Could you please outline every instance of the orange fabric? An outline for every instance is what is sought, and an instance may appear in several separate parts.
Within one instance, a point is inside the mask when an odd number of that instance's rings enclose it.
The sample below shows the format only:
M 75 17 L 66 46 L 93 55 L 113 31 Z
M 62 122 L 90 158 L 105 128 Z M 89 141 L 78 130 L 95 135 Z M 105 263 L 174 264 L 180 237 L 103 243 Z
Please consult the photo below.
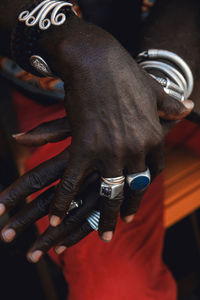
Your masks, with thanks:
M 200 130 L 199 126 L 185 120 L 180 122 L 169 135 L 167 139 L 168 145 L 168 153 L 166 159 L 166 167 L 164 171 L 164 190 L 165 194 L 164 205 L 164 223 L 165 227 L 169 227 L 194 211 L 200 207 L 200 161 L 199 157 L 200 153 Z

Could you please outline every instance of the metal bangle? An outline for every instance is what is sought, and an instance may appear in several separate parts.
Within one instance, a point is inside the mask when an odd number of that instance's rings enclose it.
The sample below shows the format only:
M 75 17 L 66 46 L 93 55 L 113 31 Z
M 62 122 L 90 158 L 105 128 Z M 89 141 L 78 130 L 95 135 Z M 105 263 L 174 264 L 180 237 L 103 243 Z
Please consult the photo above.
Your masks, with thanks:
M 156 69 L 160 71 L 169 77 L 177 83 L 184 91 L 184 95 L 186 96 L 187 83 L 182 74 L 176 70 L 176 69 L 169 65 L 168 65 L 165 63 L 157 61 L 146 61 L 139 64 L 145 69 Z
M 100 215 L 100 211 L 96 211 L 94 210 L 87 219 L 88 222 L 93 230 L 98 231 L 99 225 Z
M 153 69 L 158 70 L 166 76 L 166 78 L 157 77 L 154 75 L 152 75 L 150 71 L 148 71 L 152 77 L 160 83 L 163 87 L 165 92 L 174 98 L 181 101 L 189 97 L 193 89 L 194 81 L 192 73 L 189 67 L 185 61 L 181 57 L 174 53 L 166 50 L 152 49 L 143 52 L 138 55 L 139 64 L 145 69 L 150 70 L 148 69 Z M 171 63 L 171 64 L 164 62 L 166 61 Z M 159 60 L 162 59 L 162 61 Z
M 187 64 L 181 57 L 174 53 L 168 50 L 150 49 L 148 52 L 149 57 L 152 58 L 154 57 L 167 59 L 177 65 L 183 72 L 186 78 L 186 80 L 188 84 L 188 94 L 186 95 L 187 97 L 188 98 L 192 92 L 194 84 L 194 80 L 193 75 L 188 65 Z

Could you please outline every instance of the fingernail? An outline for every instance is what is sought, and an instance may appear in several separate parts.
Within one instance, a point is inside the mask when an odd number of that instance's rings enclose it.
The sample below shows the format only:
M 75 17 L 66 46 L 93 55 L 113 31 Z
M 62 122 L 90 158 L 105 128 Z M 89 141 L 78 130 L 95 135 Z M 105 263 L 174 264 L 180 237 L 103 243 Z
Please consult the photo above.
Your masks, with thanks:
M 194 107 L 194 102 L 190 100 L 187 100 L 183 101 L 184 106 L 189 110 L 192 110 Z
M 16 235 L 16 234 L 15 230 L 10 228 L 11 229 L 7 229 L 3 230 L 1 234 L 2 234 L 2 239 L 6 242 L 11 242 L 14 238 Z
M 0 204 L 0 216 L 1 216 L 5 213 L 6 209 L 5 205 L 1 203 Z
M 107 242 L 111 241 L 113 236 L 113 232 L 111 231 L 107 231 L 109 232 L 104 232 L 101 237 L 103 241 Z
M 12 137 L 16 139 L 17 138 L 23 135 L 25 135 L 26 132 L 21 132 L 23 133 L 13 134 L 12 133 Z
M 136 215 L 130 215 L 123 218 L 123 220 L 127 223 L 128 223 L 132 222 L 135 216 Z
M 51 215 L 50 221 L 50 225 L 54 227 L 58 226 L 60 224 L 61 220 L 58 216 L 53 215 L 52 217 Z
M 30 261 L 34 263 L 38 262 L 41 257 L 43 253 L 41 250 L 36 250 L 36 251 L 29 253 L 27 256 Z
M 64 252 L 67 248 L 66 246 L 58 246 L 56 247 L 55 248 L 55 252 L 59 255 Z

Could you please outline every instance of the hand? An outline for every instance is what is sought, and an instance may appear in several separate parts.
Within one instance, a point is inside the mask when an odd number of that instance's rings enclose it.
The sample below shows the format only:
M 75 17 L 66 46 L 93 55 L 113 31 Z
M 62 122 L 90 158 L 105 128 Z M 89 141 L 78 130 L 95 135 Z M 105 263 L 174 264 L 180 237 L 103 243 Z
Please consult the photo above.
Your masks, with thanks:
M 67 248 L 72 246 L 77 243 L 91 232 L 93 231 L 86 219 L 92 209 L 98 209 L 99 187 L 99 178 L 98 174 L 94 174 L 88 177 L 77 198 L 83 199 L 83 207 L 66 216 L 61 224 L 57 227 L 49 227 L 38 239 L 31 248 L 28 253 L 28 259 L 32 262 L 37 262 L 45 251 L 46 253 L 52 246 L 56 246 L 55 250 L 59 254 L 63 252 Z M 16 194 L 15 203 L 28 195 L 33 191 L 37 191 L 37 188 L 33 189 L 35 180 L 35 177 L 40 184 L 39 189 L 57 179 L 59 175 L 61 176 L 67 162 L 67 152 L 64 151 L 61 155 L 45 163 L 26 174 L 3 193 L 5 199 L 7 199 L 6 203 L 13 194 Z M 2 239 L 7 242 L 11 241 L 22 231 L 29 225 L 35 222 L 47 214 L 55 193 L 55 187 L 49 189 L 32 202 L 28 204 L 17 214 L 10 220 L 2 232 Z M 42 124 L 27 133 L 20 134 L 14 136 L 19 143 L 31 146 L 42 145 L 51 142 L 62 140 L 70 135 L 70 130 L 67 118 L 64 118 Z M 131 209 L 126 205 L 130 202 L 131 194 L 129 188 L 125 187 L 125 199 L 121 209 L 122 216 L 124 210 Z M 173 126 L 173 122 L 168 122 L 161 120 L 163 132 L 167 133 Z M 141 193 L 135 196 L 134 207 L 134 212 L 136 212 L 140 204 Z M 154 178 L 156 173 L 153 174 L 153 170 L 158 171 L 154 165 L 151 171 Z M 157 152 L 158 155 L 162 155 L 162 152 Z M 53 173 L 56 177 L 51 177 Z M 161 156 L 160 161 L 164 158 Z M 152 164 L 148 161 L 148 165 Z M 29 186 L 30 181 L 32 186 Z M 49 177 L 47 177 L 47 172 Z
M 5 212 L 5 208 L 10 209 L 14 207 L 19 202 L 29 195 L 47 186 L 61 177 L 67 165 L 69 154 L 67 150 L 54 158 L 42 164 L 38 167 L 30 171 L 20 178 L 0 195 L 1 203 L 1 214 Z M 36 146 L 43 145 L 49 142 L 53 142 L 62 140 L 70 135 L 70 129 L 67 118 L 60 119 L 42 124 L 27 133 L 15 135 L 14 137 L 19 143 L 31 146 Z M 40 218 L 47 213 L 53 198 L 53 193 L 51 189 L 32 203 L 30 204 L 11 221 L 7 224 L 6 229 L 11 229 L 16 232 L 11 231 L 11 237 L 13 238 L 19 232 L 23 230 L 26 226 Z M 135 213 L 138 209 L 142 193 L 133 195 L 127 186 L 125 187 L 126 195 L 125 200 L 121 208 L 121 213 L 124 217 L 124 212 L 129 211 Z M 156 166 L 149 161 L 148 164 L 151 168 L 152 177 L 156 176 L 160 166 Z M 163 122 L 163 131 L 169 132 L 172 122 Z M 94 184 L 96 188 L 95 180 L 97 180 L 98 174 L 96 174 L 96 178 L 93 173 L 93 177 L 90 177 L 90 184 Z M 162 152 L 155 151 L 155 154 L 162 155 Z M 132 205 L 131 197 L 134 196 L 134 200 Z M 83 186 L 86 190 L 88 185 L 87 184 Z M 99 188 L 95 191 L 98 195 Z M 129 217 L 126 221 L 132 221 Z M 80 228 L 78 232 L 82 232 L 82 228 Z M 80 240 L 79 235 L 76 241 Z M 4 234 L 4 239 L 8 241 Z M 160 157 L 160 161 L 164 158 Z M 129 206 L 131 202 L 131 208 Z M 70 239 L 71 234 L 68 238 Z
M 101 29 L 75 17 L 71 17 L 64 25 L 43 34 L 38 43 L 38 49 L 41 53 L 53 72 L 65 81 L 66 94 L 65 101 L 72 133 L 72 143 L 69 152 L 69 163 L 60 184 L 57 189 L 50 211 L 52 227 L 59 225 L 86 176 L 91 172 L 98 171 L 102 177 L 114 177 L 144 171 L 148 165 L 154 175 L 163 167 L 162 152 L 162 145 L 164 133 L 157 113 L 168 119 L 180 119 L 187 115 L 193 108 L 192 102 L 179 103 L 166 95 L 158 84 L 145 73 L 134 61 L 121 45 L 110 35 Z M 123 192 L 116 199 L 110 200 L 103 197 L 100 202 L 101 219 L 99 233 L 104 240 L 110 240 L 115 227 L 118 213 L 124 197 Z M 137 208 L 143 192 L 138 195 L 128 190 L 129 196 L 122 216 L 130 218 Z M 5 200 L 5 193 L 3 202 L 7 206 L 15 200 Z M 34 188 L 41 186 L 40 182 Z M 1 211 L 6 210 L 1 205 Z M 13 194 L 14 199 L 18 198 Z
M 65 103 L 69 118 L 70 127 L 72 132 L 72 143 L 69 150 L 61 155 L 69 160 L 60 184 L 56 190 L 55 196 L 50 209 L 50 222 L 53 227 L 59 225 L 84 180 L 88 174 L 97 171 L 102 177 L 117 177 L 125 174 L 137 173 L 146 170 L 147 162 L 153 176 L 162 168 L 163 162 L 161 153 L 164 134 L 159 118 L 158 113 L 168 119 L 180 119 L 187 115 L 193 108 L 193 103 L 187 100 L 183 105 L 165 94 L 162 89 L 145 71 L 140 68 L 122 46 L 110 35 L 98 27 L 72 17 L 68 23 L 56 29 L 52 29 L 51 35 L 45 31 L 40 40 L 40 47 L 45 59 L 54 73 L 64 80 L 66 92 Z M 99 227 L 99 233 L 102 238 L 107 241 L 111 240 L 116 223 L 119 210 L 124 199 L 124 194 L 122 193 L 112 200 L 102 197 L 100 201 L 100 207 L 101 217 Z M 139 203 L 143 192 L 137 194 L 128 190 L 130 196 L 126 198 L 122 215 L 128 222 L 139 206 L 134 203 Z M 14 192 L 11 198 L 6 198 L 7 192 L 1 196 L 1 201 L 8 209 L 20 197 Z M 41 187 L 47 179 L 42 183 L 36 174 L 29 185 L 29 192 Z M 60 158 L 54 158 L 59 165 Z M 23 185 L 24 177 L 19 184 Z M 56 178 L 56 172 L 51 177 Z
M 193 104 L 189 101 L 184 104 L 180 103 L 166 95 L 160 86 L 143 71 L 121 45 L 110 35 L 96 26 L 87 24 L 82 20 L 77 23 L 75 19 L 73 25 L 67 33 L 67 37 L 61 34 L 59 38 L 52 36 L 51 41 L 57 40 L 56 52 L 46 47 L 48 40 L 47 34 L 40 46 L 46 54 L 45 58 L 53 71 L 65 81 L 67 87 L 65 101 L 72 133 L 72 143 L 70 149 L 69 163 L 56 193 L 50 212 L 50 221 L 52 226 L 56 226 L 60 223 L 72 200 L 77 193 L 86 175 L 94 171 L 98 171 L 102 177 L 113 177 L 140 172 L 146 170 L 146 159 L 152 163 L 152 168 L 160 169 L 163 164 L 160 160 L 159 155 L 164 136 L 158 115 L 158 110 L 163 117 L 170 119 L 179 119 L 187 115 L 193 109 Z M 117 199 L 111 200 L 102 197 L 100 206 L 101 216 L 99 234 L 105 240 L 109 236 L 111 237 L 116 225 L 117 216 L 124 198 L 122 193 Z M 136 196 L 133 194 L 122 215 L 125 217 L 133 214 L 135 210 L 134 200 Z
M 81 198 L 83 204 L 78 208 L 76 208 L 69 212 L 58 227 L 49 227 L 36 241 L 29 251 L 27 257 L 30 262 L 36 262 L 41 258 L 42 254 L 48 251 L 53 246 L 57 246 L 55 251 L 59 254 L 64 251 L 66 247 L 70 247 L 77 243 L 86 236 L 93 231 L 93 230 L 86 218 L 90 215 L 90 212 L 97 208 L 99 181 L 95 179 L 97 177 L 94 173 L 93 176 L 87 179 L 82 190 L 82 192 L 76 200 L 78 203 Z M 26 204 L 22 210 L 9 220 L 8 224 L 4 228 L 0 234 L 4 242 L 10 242 L 29 226 L 41 218 L 48 214 L 50 205 L 52 201 L 55 191 L 55 187 L 51 187 L 30 203 Z

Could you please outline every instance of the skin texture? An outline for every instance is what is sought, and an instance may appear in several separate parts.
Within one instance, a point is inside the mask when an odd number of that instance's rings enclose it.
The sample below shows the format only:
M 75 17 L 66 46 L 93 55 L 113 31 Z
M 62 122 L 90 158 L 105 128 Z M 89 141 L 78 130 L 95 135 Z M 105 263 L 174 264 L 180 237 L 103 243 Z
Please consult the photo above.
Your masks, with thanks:
M 62 253 L 66 248 L 72 246 L 93 231 L 86 220 L 92 209 L 101 209 L 101 204 L 99 196 L 100 178 L 98 173 L 94 173 L 88 176 L 86 180 L 83 184 L 76 199 L 83 199 L 84 206 L 79 208 L 71 214 L 66 217 L 58 227 L 54 227 L 50 226 L 37 240 L 29 251 L 27 256 L 30 262 L 37 262 L 44 252 L 47 252 L 51 247 L 55 247 L 57 253 Z M 30 171 L 20 178 L 1 194 L 2 204 L 5 201 L 7 207 L 11 208 L 16 204 L 29 195 L 50 184 L 61 177 L 69 160 L 69 154 L 66 149 L 64 152 Z M 50 206 L 54 198 L 55 188 L 50 188 L 31 203 L 25 205 L 23 209 L 11 219 L 2 232 L 2 239 L 6 242 L 10 242 L 22 231 L 28 226 L 47 214 L 48 214 Z M 29 132 L 14 137 L 18 143 L 31 146 L 37 145 L 38 146 L 50 142 L 63 139 L 69 131 L 64 132 L 63 128 L 68 127 L 68 123 L 67 119 L 63 118 L 54 121 L 42 124 Z M 121 206 L 121 216 L 123 217 L 126 211 L 130 215 L 135 214 L 138 210 L 141 198 L 145 191 L 135 193 L 131 192 L 127 184 L 125 187 L 125 199 Z M 157 173 L 164 167 L 164 161 L 162 147 L 161 145 L 146 159 L 151 172 L 152 180 L 156 177 Z M 162 126 L 163 132 L 167 133 L 173 125 L 171 122 L 163 122 Z M 125 221 L 129 222 L 132 221 L 133 217 L 129 218 Z
M 104 177 L 114 177 L 121 176 L 124 172 L 129 173 L 141 172 L 146 169 L 145 157 L 162 143 L 163 135 L 157 112 L 159 109 L 170 119 L 183 117 L 189 112 L 183 105 L 168 98 L 159 86 L 142 70 L 138 66 L 124 48 L 111 36 L 101 29 L 95 26 L 74 18 L 68 27 L 67 37 L 61 36 L 57 43 L 56 57 L 53 47 L 46 49 L 46 45 L 49 45 L 49 36 L 44 37 L 40 44 L 46 59 L 49 63 L 52 70 L 67 83 L 66 98 L 65 102 L 72 134 L 72 142 L 70 150 L 70 161 L 61 183 L 56 191 L 55 199 L 51 207 L 50 213 L 53 218 L 50 225 L 58 225 L 70 203 L 77 193 L 84 178 L 87 174 L 96 170 Z M 114 231 L 117 215 L 123 199 L 123 195 L 114 202 L 107 199 L 101 199 L 101 209 L 100 234 L 107 231 Z M 73 34 L 70 32 L 73 27 Z M 63 68 L 64 64 L 68 68 Z M 59 219 L 54 217 L 58 215 Z
M 139 67 L 125 49 L 108 33 L 96 26 L 88 23 L 75 17 L 71 17 L 62 27 L 51 29 L 51 34 L 45 32 L 39 42 L 39 49 L 53 72 L 65 82 L 65 89 L 66 93 L 65 102 L 72 138 L 72 143 L 69 150 L 62 153 L 60 157 L 45 163 L 45 168 L 40 166 L 41 176 L 37 168 L 31 176 L 29 172 L 6 190 L 0 194 L 1 214 L 15 206 L 18 201 L 54 181 L 63 174 L 61 182 L 56 189 L 50 208 L 50 215 L 51 225 L 58 226 L 65 216 L 71 202 L 79 192 L 81 185 L 89 174 L 97 172 L 99 176 L 114 177 L 144 171 L 148 164 L 153 178 L 163 169 L 163 138 L 173 125 L 167 121 L 160 122 L 158 113 L 167 120 L 176 120 L 184 117 L 192 110 L 193 106 L 191 102 L 185 102 L 185 105 L 167 96 L 159 85 L 144 71 Z M 102 239 L 107 241 L 111 240 L 120 208 L 122 217 L 135 215 L 144 192 L 133 193 L 126 185 L 124 192 L 112 200 L 103 197 L 98 201 L 101 214 L 99 233 Z M 61 131 L 55 125 L 49 124 L 44 126 L 47 134 L 43 133 L 32 143 L 37 145 L 49 141 L 56 141 L 69 135 L 69 127 L 62 124 L 65 120 L 60 122 Z M 48 130 L 49 125 L 53 133 L 54 125 L 56 134 L 52 137 Z M 55 162 L 61 167 L 56 173 L 53 166 Z M 21 142 L 26 139 L 27 135 L 21 135 Z M 47 178 L 46 168 L 52 172 Z

